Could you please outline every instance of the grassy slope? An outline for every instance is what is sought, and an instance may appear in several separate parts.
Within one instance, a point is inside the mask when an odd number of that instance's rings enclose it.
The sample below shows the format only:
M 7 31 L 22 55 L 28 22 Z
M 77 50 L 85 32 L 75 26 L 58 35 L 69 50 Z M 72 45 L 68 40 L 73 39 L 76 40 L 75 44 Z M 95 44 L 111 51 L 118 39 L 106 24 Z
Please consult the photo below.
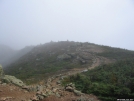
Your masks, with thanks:
M 89 71 L 82 74 L 78 74 L 74 76 L 71 76 L 65 79 L 63 82 L 64 85 L 70 82 L 76 83 L 75 84 L 77 89 L 82 91 L 82 92 L 90 94 L 91 93 L 95 94 L 96 95 L 101 99 L 104 101 L 115 101 L 120 98 L 121 99 L 126 99 L 134 98 L 134 59 L 130 59 L 130 60 L 119 61 L 115 63 L 104 65 L 94 68 L 96 69 L 89 70 Z
M 60 70 L 67 70 L 72 68 L 77 67 L 77 68 L 85 66 L 86 65 L 83 65 L 79 62 L 75 63 L 71 62 L 73 61 L 73 58 L 68 60 L 59 61 L 57 60 L 57 56 L 65 53 L 68 53 L 67 50 L 71 51 L 69 53 L 75 52 L 78 43 L 72 42 L 63 42 L 55 43 L 51 42 L 43 45 L 39 45 L 37 46 L 31 51 L 27 54 L 22 57 L 17 61 L 9 66 L 5 69 L 6 74 L 14 75 L 19 78 L 25 81 L 27 79 L 33 79 L 33 81 L 37 81 L 50 75 L 55 73 Z M 70 46 L 71 46 L 71 48 L 67 48 Z M 87 64 L 90 65 L 90 63 Z
M 134 57 L 134 52 L 126 50 L 115 48 L 108 47 L 104 46 L 97 45 L 89 43 L 85 43 L 73 42 L 66 41 L 64 42 L 53 42 L 41 45 L 36 46 L 34 49 L 22 57 L 17 61 L 9 66 L 5 69 L 6 74 L 14 75 L 15 76 L 23 80 L 28 82 L 37 81 L 44 78 L 59 71 L 66 70 L 73 68 L 78 68 L 83 67 L 90 66 L 95 55 L 96 56 L 105 57 L 110 59 L 119 60 L 126 58 L 129 58 Z M 77 56 L 83 56 L 83 51 L 87 51 L 85 52 L 91 54 L 91 55 L 87 56 L 92 58 L 89 60 L 91 61 L 85 64 L 82 64 L 78 61 L 74 63 L 73 61 L 76 60 Z M 65 53 L 76 53 L 76 57 L 68 60 L 57 61 L 57 56 Z M 76 51 L 77 49 L 81 49 L 77 51 Z

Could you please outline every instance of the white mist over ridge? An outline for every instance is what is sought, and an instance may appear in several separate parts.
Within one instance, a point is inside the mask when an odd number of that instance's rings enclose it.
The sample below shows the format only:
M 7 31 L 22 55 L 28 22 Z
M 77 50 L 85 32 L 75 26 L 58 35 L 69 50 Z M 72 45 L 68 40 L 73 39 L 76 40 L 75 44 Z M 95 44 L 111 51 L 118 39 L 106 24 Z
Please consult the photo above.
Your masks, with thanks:
M 26 46 L 42 44 L 47 42 L 54 41 L 69 40 L 83 42 L 89 42 L 106 45 L 114 47 L 119 47 L 127 49 L 134 50 L 134 46 L 132 45 L 133 41 L 134 25 L 134 0 L 102 0 L 104 1 L 96 0 L 66 0 L 68 1 L 54 0 L 30 0 L 26 1 L 22 0 L 16 1 L 17 0 L 8 1 L 2 0 L 0 3 L 0 15 L 1 13 L 0 22 L 0 44 L 5 44 L 12 47 L 16 49 L 21 49 Z

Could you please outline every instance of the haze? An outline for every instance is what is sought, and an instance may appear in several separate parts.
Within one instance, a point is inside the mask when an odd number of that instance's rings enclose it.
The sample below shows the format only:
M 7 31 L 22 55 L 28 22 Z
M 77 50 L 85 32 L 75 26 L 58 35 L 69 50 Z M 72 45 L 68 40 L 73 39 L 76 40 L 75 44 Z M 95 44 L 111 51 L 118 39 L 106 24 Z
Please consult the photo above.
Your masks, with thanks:
M 41 43 L 43 44 L 47 42 L 54 41 L 62 41 L 66 40 L 84 42 L 88 42 L 116 47 L 124 48 L 127 49 L 134 50 L 134 44 L 133 46 L 134 40 L 134 0 L 0 0 L 0 44 L 4 44 L 10 46 L 15 49 L 20 49 L 26 46 L 31 45 L 36 45 Z

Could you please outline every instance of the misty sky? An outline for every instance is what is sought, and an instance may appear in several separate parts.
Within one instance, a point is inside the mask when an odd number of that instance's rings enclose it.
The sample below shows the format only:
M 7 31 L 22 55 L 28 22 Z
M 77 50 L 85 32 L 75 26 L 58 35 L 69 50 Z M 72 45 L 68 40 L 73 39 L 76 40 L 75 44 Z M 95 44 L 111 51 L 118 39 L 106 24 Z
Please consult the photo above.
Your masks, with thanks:
M 134 0 L 0 0 L 0 44 L 4 44 L 10 46 L 15 49 L 20 49 L 28 45 L 35 45 L 52 41 L 62 41 L 66 40 L 83 42 L 88 42 L 100 44 L 134 50 Z

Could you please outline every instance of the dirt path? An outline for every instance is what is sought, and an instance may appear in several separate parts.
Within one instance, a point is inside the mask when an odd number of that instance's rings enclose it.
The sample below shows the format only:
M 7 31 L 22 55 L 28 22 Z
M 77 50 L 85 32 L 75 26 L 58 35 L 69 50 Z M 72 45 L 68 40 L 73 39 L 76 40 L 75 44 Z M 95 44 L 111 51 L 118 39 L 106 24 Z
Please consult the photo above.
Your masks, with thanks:
M 75 68 L 71 70 L 66 73 L 63 73 L 59 74 L 59 76 L 50 83 L 51 86 L 61 90 L 62 94 L 62 98 L 61 96 L 59 99 L 59 101 L 73 101 L 74 98 L 75 100 L 74 101 L 79 98 L 82 97 L 89 99 L 94 99 L 90 101 L 101 101 L 99 100 L 98 99 L 95 95 L 89 94 L 91 95 L 87 94 L 83 94 L 83 96 L 76 96 L 74 93 L 70 92 L 64 90 L 64 87 L 63 87 L 59 84 L 56 83 L 61 80 L 63 76 L 64 77 L 71 75 L 75 75 L 75 74 L 83 72 L 89 70 L 87 69 L 91 69 L 95 68 L 95 67 L 100 65 L 104 63 L 109 63 L 110 61 L 108 59 L 104 58 L 100 57 L 102 58 L 99 57 L 96 57 L 93 62 L 93 63 L 90 67 L 84 68 Z M 51 99 L 51 97 L 48 97 L 47 100 L 44 101 L 47 101 L 49 99 Z M 57 101 L 58 101 L 58 100 L 54 100 Z
M 35 95 L 35 93 L 34 92 L 30 92 L 30 93 L 27 91 L 23 89 L 22 89 L 19 87 L 9 84 L 0 84 L 0 101 L 28 101 L 29 100 L 31 96 Z
M 85 72 L 90 69 L 92 69 L 102 64 L 106 64 L 111 63 L 111 60 L 108 59 L 103 57 L 96 57 L 95 59 L 94 57 L 93 64 L 91 66 L 84 68 L 76 68 L 72 69 L 66 73 L 61 75 L 67 76 L 70 75 L 74 75 L 78 73 Z
M 97 57 L 93 60 L 93 64 L 89 67 L 85 68 L 75 68 L 71 70 L 66 73 L 61 73 L 60 76 L 56 77 L 52 80 L 49 81 L 49 84 L 48 82 L 43 84 L 42 82 L 42 85 L 47 87 L 49 88 L 45 88 L 51 91 L 55 90 L 58 94 L 63 95 L 58 98 L 54 96 L 53 97 L 51 96 L 43 100 L 46 101 L 74 101 L 79 98 L 81 97 L 85 98 L 90 99 L 94 101 L 100 101 L 97 97 L 91 94 L 90 95 L 86 94 L 84 94 L 81 96 L 77 96 L 72 92 L 65 91 L 65 88 L 61 86 L 58 82 L 59 81 L 63 78 L 60 78 L 64 76 L 74 75 L 78 73 L 79 73 L 89 70 L 87 69 L 92 69 L 96 67 L 97 66 L 101 65 L 103 63 L 108 63 L 111 61 L 107 60 L 109 59 Z M 0 101 L 29 101 L 27 100 L 32 101 L 28 99 L 33 98 L 31 97 L 36 96 L 36 92 L 28 92 L 28 91 L 16 86 L 8 84 L 4 85 L 0 84 Z M 52 98 L 56 99 L 58 100 L 51 100 Z M 49 87 L 47 86 L 50 85 Z

